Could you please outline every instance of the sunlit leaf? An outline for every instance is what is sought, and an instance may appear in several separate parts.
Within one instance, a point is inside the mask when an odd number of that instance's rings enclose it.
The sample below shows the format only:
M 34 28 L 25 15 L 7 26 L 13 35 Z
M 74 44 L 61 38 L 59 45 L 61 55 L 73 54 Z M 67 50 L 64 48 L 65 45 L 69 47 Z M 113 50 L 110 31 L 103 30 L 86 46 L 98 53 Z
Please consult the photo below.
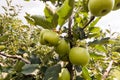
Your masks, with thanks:
M 33 18 L 36 26 L 37 25 L 38 25 L 46 29 L 52 29 L 53 28 L 51 23 L 47 21 L 45 17 L 40 15 L 32 15 L 31 18 Z
M 102 17 L 99 17 L 97 18 L 93 21 L 92 22 L 90 25 L 90 27 L 94 27 L 98 22 L 101 18 Z
M 88 71 L 87 67 L 84 66 L 82 69 L 82 76 L 83 76 L 85 80 L 92 80 Z
M 44 9 L 44 13 L 47 21 L 51 23 L 54 28 L 56 28 L 58 23 L 58 15 L 57 15 L 55 10 L 54 10 L 48 5 L 46 5 Z
M 101 52 L 105 52 L 106 54 L 107 51 L 104 45 L 96 45 L 95 48 L 96 49 Z
M 71 15 L 73 10 L 74 4 L 74 0 L 65 0 L 61 7 L 59 9 L 58 7 L 57 13 L 59 17 L 58 22 L 59 25 L 62 26 L 64 24 L 65 20 L 69 18 Z
M 90 53 L 90 57 L 96 59 L 102 59 L 106 57 L 102 54 L 92 53 Z

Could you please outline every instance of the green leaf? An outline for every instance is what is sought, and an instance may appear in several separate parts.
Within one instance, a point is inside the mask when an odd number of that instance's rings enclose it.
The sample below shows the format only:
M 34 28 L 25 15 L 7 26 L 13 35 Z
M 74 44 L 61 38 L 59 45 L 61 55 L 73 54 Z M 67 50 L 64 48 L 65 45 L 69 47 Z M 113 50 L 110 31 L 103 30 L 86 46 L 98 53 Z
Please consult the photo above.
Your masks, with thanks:
M 92 80 L 88 71 L 87 67 L 84 66 L 82 69 L 82 76 L 83 76 L 85 80 Z
M 55 27 L 56 29 L 58 22 L 58 16 L 55 11 L 56 10 L 54 10 L 48 5 L 46 5 L 44 11 L 45 16 L 47 21 L 50 22 L 54 29 Z
M 92 53 L 90 53 L 90 57 L 96 59 L 101 59 L 106 57 L 102 54 Z
M 94 37 L 99 37 L 100 35 L 100 31 L 102 30 L 98 27 L 90 27 L 89 30 L 89 37 L 88 35 L 89 38 Z
M 9 35 L 2 35 L 4 36 L 0 36 L 0 42 L 7 41 L 9 37 Z
M 20 72 L 26 75 L 36 75 L 38 71 L 39 64 L 25 64 L 22 68 L 22 72 Z
M 96 45 L 94 48 L 101 52 L 105 52 L 106 54 L 107 51 L 104 45 Z
M 93 33 L 97 33 L 101 31 L 102 30 L 98 27 L 90 27 L 89 30 L 89 32 Z
M 92 46 L 92 47 L 96 45 L 97 44 L 103 45 L 104 44 L 108 44 L 110 39 L 110 37 L 105 37 L 107 38 L 103 38 L 100 40 L 95 40 L 92 42 L 87 43 L 90 45 L 88 46 Z
M 120 80 L 120 69 L 113 69 L 111 70 L 109 75 L 111 75 L 108 77 L 111 77 L 111 80 Z
M 59 9 L 58 7 L 57 13 L 59 17 L 58 22 L 58 23 L 61 27 L 65 22 L 67 18 L 68 19 L 71 15 L 74 7 L 74 0 L 65 0 L 61 7 Z
M 4 27 L 0 26 L 0 34 L 4 33 L 3 32 L 3 28 Z
M 90 27 L 94 27 L 98 22 L 101 18 L 102 17 L 99 17 L 97 18 L 93 21 L 92 22 L 90 25 Z
M 32 15 L 31 18 L 33 18 L 35 22 L 35 25 L 38 25 L 46 29 L 52 29 L 53 28 L 50 22 L 48 22 L 44 16 L 38 15 Z
M 29 24 L 34 25 L 35 23 L 33 19 L 28 15 L 26 15 L 25 18 Z
M 4 45 L 0 45 L 0 51 L 5 49 L 7 47 Z
M 59 64 L 52 66 L 47 69 L 45 73 L 45 76 L 43 80 L 58 80 L 59 73 L 61 72 L 61 65 Z
M 20 72 L 21 71 L 23 66 L 25 65 L 25 63 L 19 60 L 20 61 L 17 61 L 14 67 L 14 69 L 16 72 Z

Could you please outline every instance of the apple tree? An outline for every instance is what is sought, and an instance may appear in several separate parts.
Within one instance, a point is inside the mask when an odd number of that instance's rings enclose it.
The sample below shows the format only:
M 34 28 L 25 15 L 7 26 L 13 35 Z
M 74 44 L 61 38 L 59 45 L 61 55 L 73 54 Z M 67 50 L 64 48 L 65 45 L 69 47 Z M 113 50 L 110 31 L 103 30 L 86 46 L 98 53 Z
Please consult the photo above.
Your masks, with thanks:
M 23 24 L 22 21 L 17 18 L 18 14 L 22 7 L 18 5 L 12 5 L 12 0 L 6 0 L 8 6 L 2 6 L 5 12 L 4 14 L 0 14 L 0 80 L 119 80 L 120 70 L 120 33 L 114 32 L 114 33 L 107 29 L 105 31 L 100 28 L 102 27 L 96 25 L 102 17 L 108 14 L 112 11 L 117 11 L 120 7 L 120 0 L 63 0 L 40 0 L 45 4 L 44 11 L 44 15 L 32 15 L 26 12 L 25 18 L 28 23 L 27 25 Z M 31 0 L 24 0 L 29 1 Z

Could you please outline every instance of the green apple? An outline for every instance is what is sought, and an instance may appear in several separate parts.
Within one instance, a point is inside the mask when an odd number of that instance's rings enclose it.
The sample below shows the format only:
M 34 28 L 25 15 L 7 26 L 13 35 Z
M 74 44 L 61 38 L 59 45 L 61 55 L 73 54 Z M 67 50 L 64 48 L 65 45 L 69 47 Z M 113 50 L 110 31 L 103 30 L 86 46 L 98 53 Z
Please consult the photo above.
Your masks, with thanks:
M 117 10 L 120 9 L 120 0 L 115 0 L 115 1 L 114 5 L 113 10 Z
M 90 56 L 87 50 L 87 49 L 80 47 L 73 47 L 70 51 L 69 55 L 69 59 L 72 64 L 84 66 L 89 62 Z
M 66 39 L 61 39 L 55 49 L 55 50 L 59 55 L 62 60 L 62 57 L 64 61 L 65 56 L 67 59 L 70 49 L 70 43 L 65 40 Z
M 43 46 L 44 45 L 46 44 L 44 40 L 43 39 L 44 32 L 45 33 L 49 31 L 48 29 L 43 29 L 42 31 L 41 29 L 40 36 L 40 42 Z
M 67 68 L 62 68 L 60 74 L 59 72 L 59 76 L 58 80 L 70 80 L 70 74 Z
M 58 43 L 59 39 L 59 35 L 55 32 L 51 30 L 50 30 L 46 32 L 44 32 L 43 37 L 42 37 L 44 42 L 45 42 L 46 45 L 52 46 L 56 46 Z
M 113 8 L 114 4 L 114 0 L 89 0 L 88 4 L 88 8 L 90 12 L 93 16 L 103 16 L 109 13 Z

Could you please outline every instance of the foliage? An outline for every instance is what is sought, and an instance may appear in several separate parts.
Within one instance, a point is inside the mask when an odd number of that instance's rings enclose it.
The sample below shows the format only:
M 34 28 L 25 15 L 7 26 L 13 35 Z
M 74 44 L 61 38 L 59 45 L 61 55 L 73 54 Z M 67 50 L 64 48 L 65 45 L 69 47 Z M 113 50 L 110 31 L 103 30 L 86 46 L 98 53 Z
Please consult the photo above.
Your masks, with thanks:
M 109 30 L 104 31 L 99 27 L 101 26 L 96 26 L 97 22 L 101 19 L 101 17 L 97 17 L 91 16 L 87 13 L 89 12 L 87 7 L 88 1 L 89 0 L 75 0 L 74 5 L 72 4 L 74 0 L 64 0 L 67 1 L 61 0 L 39 0 L 44 2 L 45 3 L 49 1 L 57 8 L 55 10 L 51 8 L 49 4 L 47 4 L 44 10 L 44 15 L 45 13 L 44 20 L 39 21 L 31 15 L 28 12 L 25 17 L 25 18 L 28 22 L 28 24 L 26 25 L 22 23 L 22 21 L 17 18 L 18 14 L 22 7 L 18 5 L 12 5 L 12 0 L 6 0 L 7 4 L 7 6 L 2 6 L 5 12 L 4 14 L 0 14 L 0 80 L 57 80 L 61 71 L 62 68 L 67 68 L 70 73 L 71 77 L 71 80 L 119 80 L 120 70 L 120 33 L 113 33 Z M 55 32 L 59 35 L 60 39 L 63 39 L 70 43 L 70 48 L 77 46 L 87 48 L 90 55 L 90 59 L 89 63 L 85 67 L 72 64 L 69 60 L 68 56 L 67 54 L 66 60 L 61 59 L 59 55 L 55 50 L 57 46 L 53 46 L 43 45 L 40 42 L 40 33 L 42 29 L 49 29 Z M 41 15 L 37 15 L 38 17 L 41 17 Z M 62 13 L 64 12 L 68 13 L 66 14 Z M 56 28 L 60 28 L 57 31 Z M 31 1 L 29 0 L 24 0 L 27 1 Z M 38 23 L 40 24 L 35 24 Z

